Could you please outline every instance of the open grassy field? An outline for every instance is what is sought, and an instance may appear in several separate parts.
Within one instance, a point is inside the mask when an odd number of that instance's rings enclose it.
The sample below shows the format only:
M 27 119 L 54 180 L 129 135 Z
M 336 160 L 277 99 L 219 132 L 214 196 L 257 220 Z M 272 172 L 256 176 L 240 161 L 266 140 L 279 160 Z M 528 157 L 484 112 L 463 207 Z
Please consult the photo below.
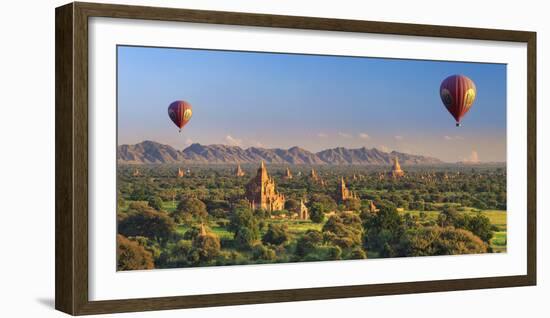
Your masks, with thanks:
M 288 225 L 289 231 L 292 235 L 295 235 L 304 233 L 308 230 L 314 230 L 321 231 L 323 224 L 314 223 L 310 221 L 296 220 L 270 220 L 267 222 L 278 224 L 283 223 Z
M 506 252 L 507 238 L 507 234 L 504 230 L 500 232 L 495 232 L 493 237 L 491 240 L 491 246 L 495 252 L 502 252 L 500 253 Z
M 166 201 L 164 202 L 163 202 L 162 206 L 164 210 L 171 213 L 172 212 L 176 209 L 177 205 L 177 201 Z
M 321 231 L 323 224 L 314 223 L 310 221 L 294 220 L 268 220 L 266 225 L 261 231 L 261 235 L 265 234 L 269 223 L 273 223 L 278 224 L 283 223 L 287 224 L 290 234 L 294 236 L 298 236 L 302 234 L 311 229 Z M 209 222 L 207 225 L 210 230 L 219 236 L 221 240 L 229 240 L 233 239 L 233 234 L 224 227 L 215 222 Z M 178 225 L 177 231 L 181 234 L 183 234 L 190 229 L 190 226 L 182 224 L 183 225 Z

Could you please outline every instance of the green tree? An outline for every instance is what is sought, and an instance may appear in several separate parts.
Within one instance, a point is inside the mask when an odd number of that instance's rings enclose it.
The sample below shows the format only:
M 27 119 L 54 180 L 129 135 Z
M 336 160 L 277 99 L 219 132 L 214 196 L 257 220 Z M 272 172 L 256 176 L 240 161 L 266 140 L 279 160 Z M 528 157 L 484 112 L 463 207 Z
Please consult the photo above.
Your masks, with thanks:
M 327 253 L 330 260 L 340 260 L 342 256 L 342 250 L 339 246 L 335 246 L 334 244 L 334 246 L 330 246 L 328 247 L 328 251 Z
M 201 234 L 196 237 L 193 241 L 193 247 L 197 252 L 199 256 L 200 261 L 205 262 L 211 261 L 220 254 L 221 247 L 219 237 L 214 233 L 208 232 L 210 233 Z
M 154 240 L 152 240 L 146 237 L 140 236 L 130 238 L 134 241 L 135 241 L 149 252 L 150 252 L 155 260 L 156 264 L 156 260 L 161 256 L 162 250 L 158 243 Z
M 154 209 L 158 211 L 161 211 L 163 206 L 163 202 L 161 198 L 158 196 L 150 196 L 148 200 L 148 205 Z
M 127 237 L 142 236 L 153 239 L 160 243 L 164 244 L 175 232 L 176 227 L 174 222 L 166 213 L 157 211 L 147 206 L 137 206 L 135 205 L 129 209 L 127 213 L 118 219 L 118 233 Z
M 177 207 L 175 211 L 174 211 L 172 215 L 177 222 L 182 222 L 185 218 L 186 215 L 199 218 L 204 220 L 208 215 L 205 203 L 200 200 L 196 198 L 184 198 L 179 202 Z
M 315 223 L 320 223 L 324 222 L 325 218 L 325 212 L 329 211 L 327 210 L 326 206 L 321 203 L 317 202 L 314 202 L 310 207 L 309 212 L 311 221 Z
M 310 253 L 314 251 L 318 245 L 322 243 L 323 237 L 320 231 L 313 230 L 309 230 L 297 241 L 296 248 L 296 255 L 303 257 Z
M 366 259 L 367 257 L 367 255 L 364 250 L 360 247 L 355 247 L 351 252 L 349 256 L 350 259 Z
M 243 210 L 250 209 L 250 202 L 246 200 L 242 199 L 238 199 L 233 205 L 233 209 L 236 210 Z
M 380 210 L 378 213 L 367 215 L 364 221 L 365 239 L 365 246 L 366 250 L 377 252 L 382 257 L 406 256 L 403 252 L 400 246 L 405 236 L 405 227 L 402 219 L 394 206 L 386 204 L 387 205 L 381 205 Z
M 262 242 L 265 244 L 280 245 L 288 241 L 290 237 L 288 231 L 288 226 L 285 224 L 279 224 L 269 223 L 267 231 L 262 238 Z
M 357 246 L 361 246 L 363 238 L 363 232 L 364 232 L 361 219 L 354 212 L 345 212 L 338 215 L 332 215 L 322 228 L 325 238 L 329 237 L 329 232 L 333 234 L 330 239 L 332 243 L 344 249 L 348 249 Z
M 285 203 L 285 209 L 292 212 L 296 212 L 300 210 L 300 202 L 297 200 L 292 199 L 288 199 Z
M 468 231 L 463 229 L 457 229 L 453 227 L 443 227 L 435 226 L 433 227 L 420 227 L 416 229 L 409 230 L 407 234 L 407 240 L 403 247 L 405 249 L 408 256 L 421 256 L 444 255 L 471 254 L 487 252 L 487 244 L 482 241 L 479 237 Z
M 125 203 L 125 202 L 124 198 L 120 190 L 118 190 L 117 193 L 117 208 L 120 209 L 124 207 Z
M 470 217 L 466 223 L 465 229 L 471 232 L 480 238 L 487 243 L 490 241 L 493 236 L 493 232 L 491 223 L 489 218 L 478 211 L 473 217 Z
M 168 262 L 172 264 L 177 267 L 181 267 L 186 266 L 197 263 L 199 259 L 198 253 L 193 255 L 193 241 L 184 239 L 177 242 L 172 247 L 170 251 L 170 258 Z
M 199 225 L 193 225 L 183 234 L 183 238 L 186 240 L 193 240 L 201 234 L 201 229 Z
M 154 268 L 154 263 L 152 254 L 143 247 L 138 243 L 127 238 L 119 234 L 117 237 L 117 269 L 121 271 L 127 270 L 131 270 L 150 269 Z
M 349 198 L 351 199 L 348 199 L 343 202 L 344 208 L 347 211 L 360 211 L 361 209 L 361 200 L 353 198 Z
M 229 230 L 234 233 L 234 240 L 238 247 L 245 249 L 250 249 L 259 239 L 260 235 L 259 226 L 259 222 L 250 209 L 237 209 L 233 214 L 230 220 L 230 223 L 228 227 Z
M 254 260 L 269 261 L 274 261 L 276 258 L 276 252 L 272 249 L 263 245 L 261 243 L 253 246 L 252 251 L 252 256 Z
M 331 197 L 325 194 L 322 194 L 316 193 L 312 195 L 311 195 L 309 200 L 310 206 L 313 206 L 313 204 L 318 203 L 322 205 L 324 211 L 335 211 L 338 207 L 338 206 L 335 200 Z
M 439 214 L 437 220 L 437 224 L 442 227 L 449 226 L 455 226 L 456 228 L 457 223 L 460 222 L 461 215 L 460 214 L 456 209 L 448 206 L 446 206 Z
M 413 210 L 417 210 L 421 211 L 425 210 L 425 203 L 422 199 L 422 201 L 418 201 L 410 202 L 408 205 L 409 209 Z

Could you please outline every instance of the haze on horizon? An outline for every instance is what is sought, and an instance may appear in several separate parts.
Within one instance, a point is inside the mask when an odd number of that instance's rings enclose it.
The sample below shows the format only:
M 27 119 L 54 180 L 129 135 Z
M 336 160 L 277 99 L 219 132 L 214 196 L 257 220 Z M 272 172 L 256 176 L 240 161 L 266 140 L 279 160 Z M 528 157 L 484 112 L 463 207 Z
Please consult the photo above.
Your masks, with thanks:
M 384 151 L 392 150 L 435 157 L 447 162 L 463 161 L 506 162 L 506 66 L 502 64 L 452 62 L 246 52 L 118 46 L 118 144 L 135 144 L 147 139 L 170 145 L 181 150 L 193 143 L 237 145 L 242 147 L 289 148 L 296 146 L 314 152 L 336 147 L 357 148 L 377 148 Z M 454 120 L 444 107 L 439 97 L 439 85 L 444 78 L 453 74 L 463 74 L 471 78 L 477 86 L 477 98 L 472 108 L 462 121 L 463 127 L 455 127 Z M 193 107 L 193 117 L 180 134 L 167 115 L 168 104 L 177 99 L 187 100 Z

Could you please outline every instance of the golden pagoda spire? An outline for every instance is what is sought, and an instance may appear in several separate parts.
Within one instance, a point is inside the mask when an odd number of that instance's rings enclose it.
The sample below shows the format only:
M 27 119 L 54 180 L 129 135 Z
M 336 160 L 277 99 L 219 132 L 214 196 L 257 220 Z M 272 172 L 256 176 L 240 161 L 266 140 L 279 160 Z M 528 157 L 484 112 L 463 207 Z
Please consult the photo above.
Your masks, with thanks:
M 285 173 L 285 177 L 284 175 L 285 179 L 287 179 L 288 180 L 293 178 L 293 176 L 289 168 L 287 166 Z
M 258 170 L 258 176 L 259 174 L 262 180 L 266 180 L 268 179 L 268 175 L 267 170 L 265 164 L 265 163 L 262 159 L 260 167 Z
M 400 164 L 399 163 L 397 155 L 394 159 L 394 170 L 398 170 L 397 171 L 401 170 Z
M 405 173 L 404 172 L 401 168 L 398 159 L 398 157 L 396 156 L 393 163 L 392 170 L 390 173 L 391 176 L 395 178 L 402 177 L 403 177 Z
M 238 164 L 236 170 L 235 169 L 235 174 L 237 177 L 241 177 L 245 175 L 245 174 L 240 165 L 241 164 Z

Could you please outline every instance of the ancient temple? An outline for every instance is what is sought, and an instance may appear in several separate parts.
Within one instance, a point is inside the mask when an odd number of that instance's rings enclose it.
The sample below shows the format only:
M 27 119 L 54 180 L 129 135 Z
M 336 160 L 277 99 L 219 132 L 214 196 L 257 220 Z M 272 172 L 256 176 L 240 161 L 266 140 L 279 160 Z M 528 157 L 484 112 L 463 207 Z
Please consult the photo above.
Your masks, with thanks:
M 287 166 L 284 177 L 282 177 L 286 180 L 294 179 L 293 178 L 293 176 L 289 168 Z
M 341 179 L 337 187 L 337 189 L 336 198 L 337 202 L 341 203 L 347 200 L 352 199 L 358 199 L 358 196 L 352 191 L 348 189 L 346 185 L 343 177 L 341 177 Z
M 250 203 L 252 209 L 262 209 L 270 211 L 284 210 L 285 200 L 285 196 L 276 192 L 274 179 L 269 176 L 263 160 L 260 167 L 257 172 L 257 175 L 248 182 L 245 189 L 245 194 L 246 198 Z
M 309 177 L 310 177 L 312 181 L 316 181 L 316 183 L 320 179 L 315 170 L 312 167 Z
M 394 160 L 392 167 L 392 169 L 389 174 L 389 175 L 394 178 L 399 178 L 404 176 L 405 174 L 403 170 L 401 168 L 398 159 L 398 157 L 395 157 Z
M 305 205 L 303 201 L 304 200 L 300 200 L 300 208 L 298 218 L 301 220 L 308 220 L 309 218 L 309 213 L 308 209 Z
M 368 209 L 369 212 L 374 213 L 379 212 L 379 210 L 375 205 L 373 201 L 371 199 Z
M 319 176 L 315 170 L 315 169 L 312 168 L 309 175 L 310 180 L 314 183 L 317 183 L 324 187 L 326 184 L 324 180 Z
M 244 171 L 241 168 L 240 164 L 238 164 L 236 169 L 235 170 L 235 176 L 237 177 L 241 177 L 245 175 Z
M 179 178 L 181 178 L 185 176 L 185 173 L 184 168 L 183 170 L 180 166 L 178 169 L 177 176 Z

